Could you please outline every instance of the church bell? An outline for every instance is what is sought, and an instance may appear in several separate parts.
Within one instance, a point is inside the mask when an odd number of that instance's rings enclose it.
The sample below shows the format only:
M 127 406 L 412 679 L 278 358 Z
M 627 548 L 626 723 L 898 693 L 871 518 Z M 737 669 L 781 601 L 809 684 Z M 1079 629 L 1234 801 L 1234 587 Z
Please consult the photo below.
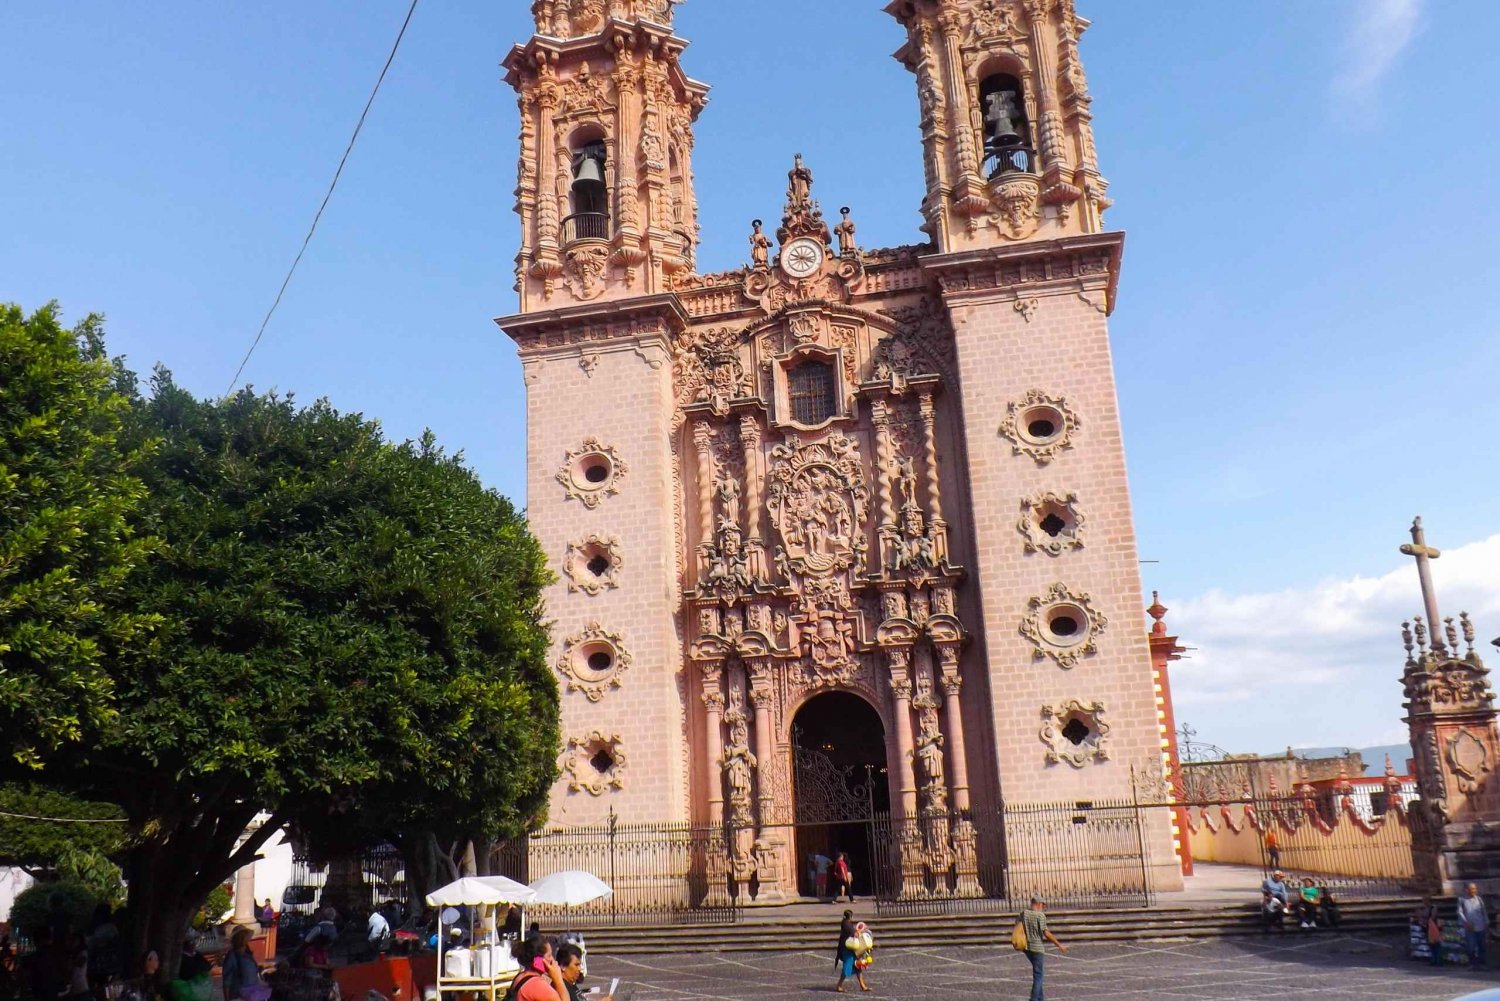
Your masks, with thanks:
M 603 211 L 606 191 L 605 161 L 606 153 L 603 143 L 591 143 L 574 155 L 572 190 L 576 211 Z

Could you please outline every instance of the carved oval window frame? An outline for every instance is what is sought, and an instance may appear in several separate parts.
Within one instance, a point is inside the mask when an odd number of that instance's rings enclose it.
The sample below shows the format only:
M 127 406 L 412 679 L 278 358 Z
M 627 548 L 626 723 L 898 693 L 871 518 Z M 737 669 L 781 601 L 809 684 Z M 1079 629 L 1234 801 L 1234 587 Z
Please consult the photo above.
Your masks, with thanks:
M 623 561 L 620 542 L 615 536 L 592 533 L 579 540 L 569 543 L 564 560 L 564 572 L 568 579 L 568 590 L 595 596 L 606 590 L 619 587 Z M 596 574 L 593 566 L 600 560 L 605 564 L 603 571 Z
M 566 638 L 558 662 L 558 672 L 563 678 L 567 691 L 581 693 L 591 702 L 599 702 L 609 689 L 622 687 L 624 672 L 631 666 L 632 658 L 618 633 L 606 629 L 597 622 L 590 622 L 584 629 Z M 601 663 L 600 657 L 608 657 L 608 663 Z
M 556 475 L 556 480 L 565 488 L 565 497 L 578 500 L 591 509 L 596 508 L 607 497 L 618 493 L 620 480 L 628 471 L 627 465 L 612 446 L 607 445 L 590 436 L 578 447 L 566 453 L 564 464 Z
M 1014 454 L 1030 456 L 1039 466 L 1048 464 L 1063 451 L 1073 447 L 1081 424 L 1079 417 L 1068 405 L 1064 396 L 1051 395 L 1039 389 L 1031 389 L 1019 400 L 1009 403 L 1007 413 L 998 428 L 999 434 L 1011 442 Z M 1046 435 L 1034 433 L 1033 426 L 1042 419 L 1051 423 L 1053 430 Z
M 1097 640 L 1109 623 L 1106 616 L 1094 608 L 1091 597 L 1085 592 L 1074 592 L 1061 582 L 1053 584 L 1045 594 L 1034 596 L 1028 601 L 1027 609 L 1020 626 L 1020 631 L 1036 648 L 1033 655 L 1036 659 L 1051 657 L 1061 668 L 1071 669 L 1083 658 L 1097 653 Z M 1072 632 L 1061 633 L 1054 626 L 1066 617 L 1075 620 L 1076 627 Z

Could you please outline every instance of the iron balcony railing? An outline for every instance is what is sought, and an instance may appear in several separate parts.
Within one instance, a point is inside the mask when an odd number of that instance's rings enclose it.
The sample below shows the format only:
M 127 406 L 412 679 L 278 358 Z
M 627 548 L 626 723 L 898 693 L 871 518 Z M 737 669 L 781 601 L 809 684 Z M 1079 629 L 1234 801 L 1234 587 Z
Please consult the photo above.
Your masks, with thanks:
M 605 240 L 610 239 L 609 218 L 606 213 L 586 212 L 570 215 L 563 220 L 564 243 L 588 239 Z
M 1036 173 L 1036 152 L 1032 147 L 1018 146 L 991 147 L 986 150 L 985 175 L 986 179 L 993 179 L 1007 173 Z

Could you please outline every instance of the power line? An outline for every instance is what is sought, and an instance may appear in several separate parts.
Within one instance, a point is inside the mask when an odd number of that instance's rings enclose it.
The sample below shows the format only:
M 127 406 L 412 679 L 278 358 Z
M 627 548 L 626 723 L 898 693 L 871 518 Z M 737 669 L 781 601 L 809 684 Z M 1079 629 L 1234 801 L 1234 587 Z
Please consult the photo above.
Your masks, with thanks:
M 263 320 L 253 341 L 239 365 L 225 395 L 233 392 L 248 362 L 261 341 L 270 320 L 279 305 L 288 286 L 312 238 L 323 213 L 329 203 L 347 161 L 360 134 L 368 113 L 395 57 L 419 0 L 412 0 L 404 20 L 340 160 L 338 166 L 299 250 L 286 275 L 271 306 Z
M 127 818 L 72 818 L 37 816 L 0 811 L 0 818 L 30 821 L 60 823 L 128 823 Z

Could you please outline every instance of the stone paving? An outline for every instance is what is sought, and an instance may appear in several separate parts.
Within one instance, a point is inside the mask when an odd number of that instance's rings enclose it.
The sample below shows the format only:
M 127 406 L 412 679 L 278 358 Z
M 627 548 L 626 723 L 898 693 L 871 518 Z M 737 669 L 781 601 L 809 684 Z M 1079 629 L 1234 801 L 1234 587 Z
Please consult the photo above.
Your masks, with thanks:
M 1347 999 L 1357 1001 L 1419 1001 L 1456 998 L 1472 991 L 1500 987 L 1500 973 L 1435 968 L 1404 958 L 1404 940 L 1354 935 L 1304 937 L 1291 935 L 1266 938 L 1114 944 L 1078 944 L 1065 957 L 1049 951 L 1046 976 L 1048 1001 L 1094 998 L 1128 999 Z M 688 953 L 646 956 L 590 956 L 590 984 L 607 988 L 612 977 L 622 978 L 620 1001 L 782 1001 L 794 998 L 832 997 L 835 978 L 831 948 L 825 953 Z M 861 996 L 853 980 L 845 985 L 851 997 L 945 1001 L 1024 999 L 1029 995 L 1030 966 L 1009 947 L 905 949 L 879 950 L 877 937 L 877 959 L 868 977 L 873 993 Z

